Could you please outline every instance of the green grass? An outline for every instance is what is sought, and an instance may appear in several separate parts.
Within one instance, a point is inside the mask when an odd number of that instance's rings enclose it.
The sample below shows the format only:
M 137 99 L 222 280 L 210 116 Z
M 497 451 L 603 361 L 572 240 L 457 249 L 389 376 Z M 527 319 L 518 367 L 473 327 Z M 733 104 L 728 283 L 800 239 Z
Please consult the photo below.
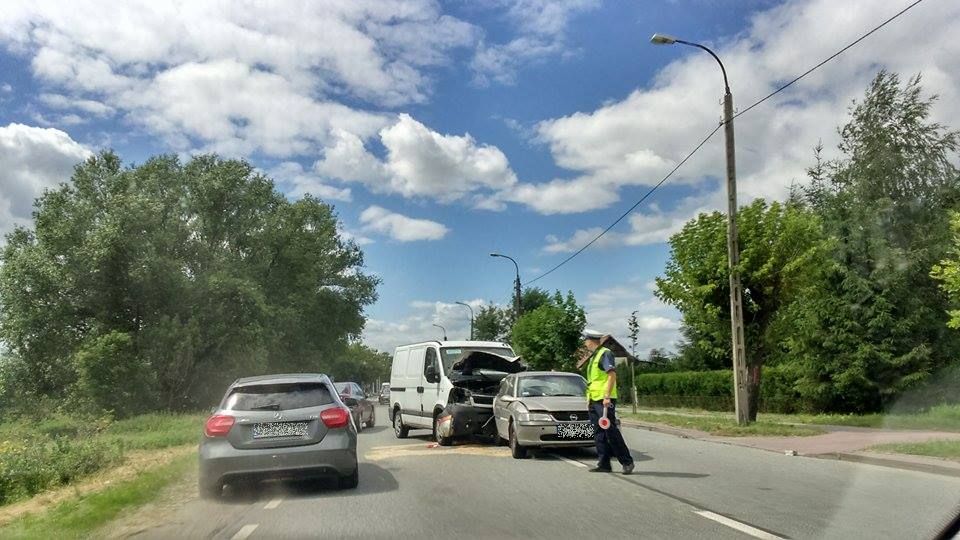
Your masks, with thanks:
M 925 412 L 913 414 L 868 414 L 864 415 L 844 414 L 784 414 L 764 413 L 758 414 L 758 421 L 768 423 L 822 425 L 833 425 L 890 429 L 936 430 L 943 431 L 960 432 L 960 404 L 936 406 Z M 688 408 L 665 408 L 656 410 L 661 413 L 715 419 L 733 420 L 733 413 L 708 411 Z
M 681 428 L 694 429 L 720 436 L 802 436 L 816 435 L 824 431 L 820 428 L 809 426 L 795 426 L 762 420 L 743 426 L 738 426 L 732 416 L 724 413 L 689 415 L 645 413 L 632 414 L 620 412 L 621 417 L 668 425 Z
M 204 415 L 194 414 L 151 413 L 111 423 L 100 436 L 106 440 L 121 443 L 124 449 L 157 449 L 183 445 L 198 442 L 204 419 Z
M 142 473 L 136 478 L 113 485 L 97 492 L 61 503 L 42 513 L 26 516 L 0 528 L 0 538 L 46 538 L 69 539 L 90 537 L 92 532 L 118 516 L 123 510 L 139 506 L 154 500 L 166 486 L 180 478 L 184 474 L 196 463 L 196 456 L 189 454 L 177 458 L 169 463 Z
M 945 458 L 955 460 L 960 460 L 960 441 L 954 440 L 940 440 L 920 443 L 898 443 L 879 445 L 870 448 L 870 450 L 889 453 L 897 453 L 927 456 Z
M 151 413 L 113 422 L 108 418 L 81 416 L 73 417 L 59 414 L 40 419 L 20 418 L 0 423 L 0 505 L 7 504 L 29 498 L 48 489 L 69 484 L 92 473 L 123 462 L 125 452 L 133 450 L 152 450 L 197 443 L 204 418 L 198 414 Z

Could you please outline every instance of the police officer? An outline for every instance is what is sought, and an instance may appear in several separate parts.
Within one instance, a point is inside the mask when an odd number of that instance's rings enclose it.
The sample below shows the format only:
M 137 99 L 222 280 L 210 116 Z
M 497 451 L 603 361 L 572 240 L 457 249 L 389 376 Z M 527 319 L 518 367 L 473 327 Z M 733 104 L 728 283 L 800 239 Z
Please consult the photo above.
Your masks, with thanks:
M 595 430 L 595 441 L 599 459 L 597 466 L 589 472 L 612 472 L 611 459 L 615 456 L 623 468 L 623 474 L 630 475 L 634 468 L 634 462 L 617 424 L 615 409 L 617 397 L 615 358 L 612 352 L 602 345 L 605 334 L 591 330 L 585 330 L 583 334 L 585 349 L 583 357 L 586 361 L 587 397 L 589 405 L 589 416 Z M 605 430 L 600 428 L 599 423 L 605 407 L 607 411 L 606 417 L 610 420 L 609 428 Z

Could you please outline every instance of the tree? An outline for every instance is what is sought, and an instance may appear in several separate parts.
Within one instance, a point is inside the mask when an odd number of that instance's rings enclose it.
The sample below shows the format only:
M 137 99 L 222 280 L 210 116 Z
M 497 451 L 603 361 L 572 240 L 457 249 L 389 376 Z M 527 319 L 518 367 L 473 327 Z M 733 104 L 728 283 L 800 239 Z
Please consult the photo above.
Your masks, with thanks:
M 890 406 L 901 393 L 924 382 L 930 374 L 954 359 L 960 351 L 957 335 L 947 329 L 949 300 L 930 275 L 930 269 L 946 257 L 951 244 L 947 210 L 957 206 L 960 175 L 950 159 L 958 150 L 958 134 L 928 120 L 934 97 L 923 97 L 918 75 L 901 87 L 899 76 L 881 71 L 868 87 L 864 99 L 852 107 L 850 121 L 840 129 L 840 159 L 821 163 L 811 170 L 811 185 L 805 198 L 820 216 L 831 239 L 831 259 L 821 268 L 818 283 L 807 288 L 794 307 L 795 331 L 786 342 L 801 377 L 797 387 L 814 408 L 857 412 L 878 410 Z
M 951 258 L 945 259 L 934 265 L 931 271 L 931 276 L 941 282 L 940 287 L 948 296 L 954 306 L 960 304 L 960 213 L 954 211 L 951 215 L 951 226 L 953 233 L 953 246 L 949 252 Z M 954 329 L 960 329 L 960 309 L 953 308 L 948 311 L 949 318 L 947 322 L 947 326 Z
M 782 354 L 780 342 L 784 325 L 790 325 L 781 319 L 781 309 L 791 303 L 813 270 L 825 256 L 821 224 L 814 214 L 797 204 L 771 203 L 759 199 L 738 211 L 741 253 L 741 276 L 744 294 L 745 339 L 749 374 L 750 420 L 756 419 L 762 365 Z M 726 242 L 726 217 L 718 211 L 708 214 L 701 214 L 670 239 L 671 251 L 664 277 L 657 279 L 657 297 L 681 310 L 685 329 L 692 339 L 685 347 L 696 347 L 704 356 L 706 365 L 730 366 L 729 277 Z
M 638 311 L 633 311 L 628 319 L 628 337 L 630 338 L 631 348 L 630 353 L 634 356 L 636 356 L 636 350 L 639 334 L 639 322 L 637 317 Z
M 356 245 L 339 237 L 333 208 L 310 196 L 291 203 L 246 162 L 201 155 L 184 164 L 173 156 L 158 156 L 139 166 L 124 168 L 116 154 L 105 152 L 77 166 L 71 179 L 37 199 L 34 228 L 19 228 L 10 234 L 0 257 L 0 338 L 8 345 L 35 394 L 59 399 L 78 392 L 104 404 L 98 384 L 142 372 L 162 408 L 202 407 L 218 399 L 223 387 L 237 376 L 280 371 L 317 370 L 344 349 L 350 337 L 359 335 L 364 325 L 363 308 L 375 300 L 378 280 L 362 273 L 363 254 Z
M 486 305 L 480 307 L 477 314 L 474 319 L 474 329 L 475 339 L 483 341 L 503 341 L 507 332 L 507 323 L 508 315 L 500 308 L 494 305 Z
M 586 323 L 584 311 L 570 291 L 564 298 L 558 290 L 551 301 L 520 317 L 512 330 L 512 344 L 515 351 L 524 359 L 525 363 L 535 369 L 546 370 L 575 371 L 576 367 L 576 355 L 581 343 L 581 335 Z
M 383 381 L 389 381 L 392 357 L 389 353 L 384 353 L 366 346 L 358 342 L 353 342 L 348 345 L 343 353 L 330 360 L 325 368 L 325 372 L 336 381 L 345 381 L 356 382 L 362 385 L 369 385 L 374 383 L 378 380 Z
M 551 302 L 552 300 L 550 293 L 546 290 L 538 287 L 528 287 L 523 290 L 521 294 L 521 304 L 522 312 L 525 313 L 531 312 L 543 305 Z

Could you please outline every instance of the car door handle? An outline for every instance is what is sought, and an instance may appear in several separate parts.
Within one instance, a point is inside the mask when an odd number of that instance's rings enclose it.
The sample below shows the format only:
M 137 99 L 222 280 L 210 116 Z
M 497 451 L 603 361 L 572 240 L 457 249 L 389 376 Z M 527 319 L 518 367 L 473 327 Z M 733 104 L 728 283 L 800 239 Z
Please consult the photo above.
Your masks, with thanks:
M 424 387 L 422 386 L 418 386 L 417 388 L 417 392 L 421 394 L 424 393 Z

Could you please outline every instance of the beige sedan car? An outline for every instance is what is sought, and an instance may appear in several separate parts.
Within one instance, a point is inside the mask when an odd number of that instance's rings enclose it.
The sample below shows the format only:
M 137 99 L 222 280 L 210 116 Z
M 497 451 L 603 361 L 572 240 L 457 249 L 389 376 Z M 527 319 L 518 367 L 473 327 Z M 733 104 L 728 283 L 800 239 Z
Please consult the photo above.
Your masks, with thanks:
M 586 447 L 594 445 L 594 429 L 589 420 L 585 378 L 575 373 L 532 371 L 513 374 L 503 379 L 493 405 L 499 440 L 508 442 L 513 457 L 519 459 L 525 458 L 529 447 Z

